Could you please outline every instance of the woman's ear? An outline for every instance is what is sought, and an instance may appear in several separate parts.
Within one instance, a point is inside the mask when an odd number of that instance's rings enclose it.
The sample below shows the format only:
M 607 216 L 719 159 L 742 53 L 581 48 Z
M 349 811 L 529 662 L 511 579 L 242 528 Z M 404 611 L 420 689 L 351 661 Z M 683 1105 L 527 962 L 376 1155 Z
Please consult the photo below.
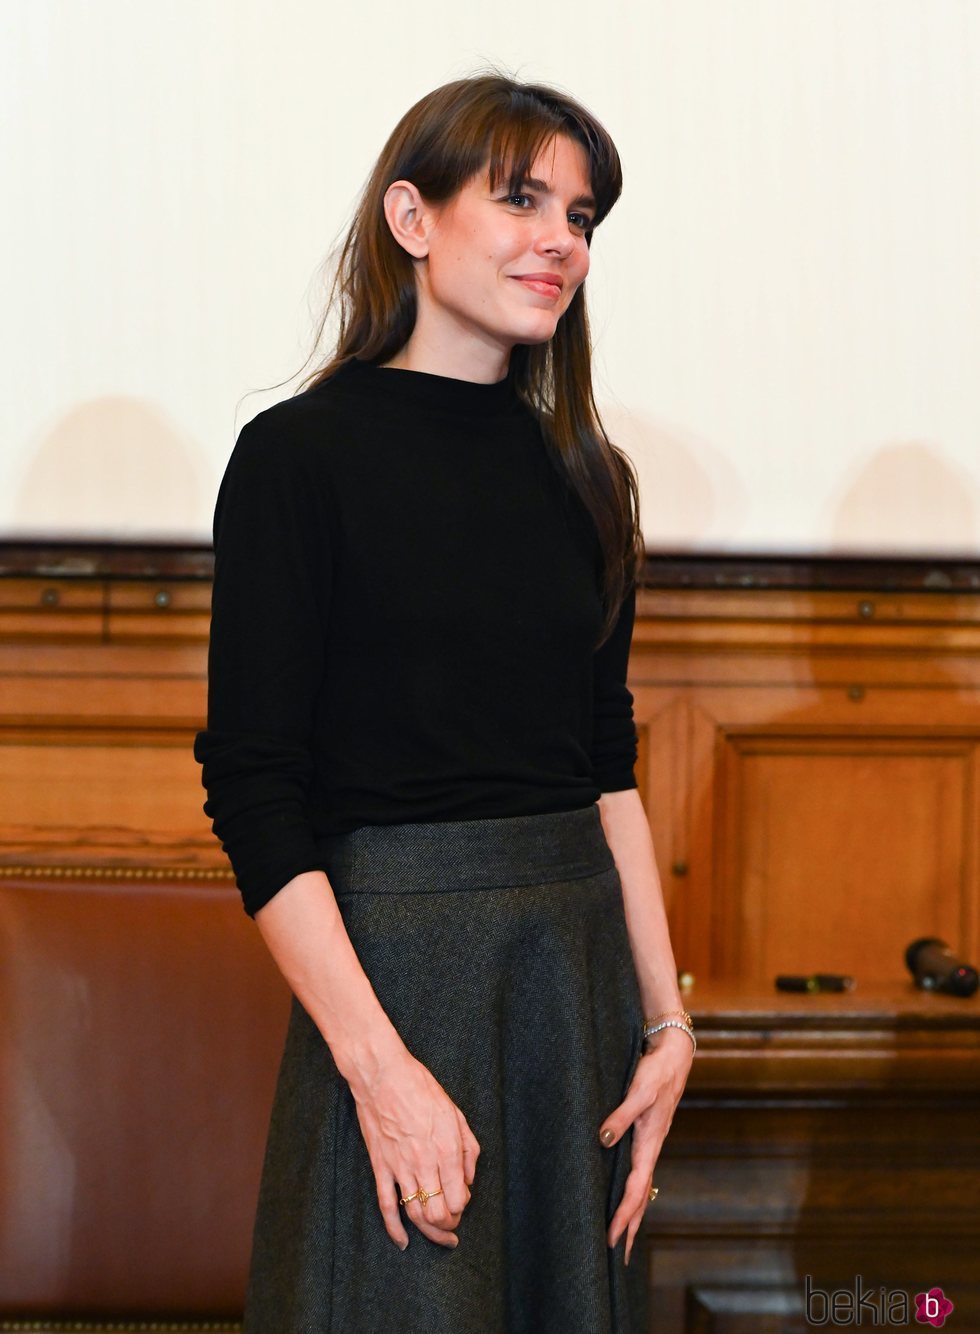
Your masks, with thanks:
M 396 241 L 414 258 L 422 259 L 428 255 L 429 233 L 436 220 L 436 213 L 424 200 L 413 183 L 403 178 L 390 184 L 384 195 L 384 213 L 390 229 Z

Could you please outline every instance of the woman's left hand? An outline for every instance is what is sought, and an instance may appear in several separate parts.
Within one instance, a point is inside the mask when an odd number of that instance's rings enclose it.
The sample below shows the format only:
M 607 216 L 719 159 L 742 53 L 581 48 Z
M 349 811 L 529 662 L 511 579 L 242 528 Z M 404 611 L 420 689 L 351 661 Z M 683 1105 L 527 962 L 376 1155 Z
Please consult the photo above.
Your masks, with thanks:
M 621 1201 L 610 1224 L 607 1239 L 610 1247 L 614 1247 L 626 1230 L 625 1264 L 629 1263 L 634 1238 L 642 1223 L 649 1200 L 654 1167 L 672 1122 L 674 1112 L 683 1092 L 693 1060 L 693 1044 L 685 1032 L 676 1028 L 665 1028 L 647 1041 L 647 1050 L 639 1060 L 625 1100 L 605 1119 L 600 1128 L 600 1143 L 604 1131 L 613 1130 L 613 1137 L 605 1147 L 616 1145 L 632 1124 L 631 1167 Z

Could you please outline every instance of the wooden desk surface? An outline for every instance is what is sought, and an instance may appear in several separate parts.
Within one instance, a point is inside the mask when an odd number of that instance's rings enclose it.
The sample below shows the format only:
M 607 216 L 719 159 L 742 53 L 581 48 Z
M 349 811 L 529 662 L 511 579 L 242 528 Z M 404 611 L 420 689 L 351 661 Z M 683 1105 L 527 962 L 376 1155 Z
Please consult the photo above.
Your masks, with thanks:
M 864 985 L 843 993 L 786 993 L 756 982 L 716 980 L 697 982 L 684 993 L 684 1004 L 692 1016 L 699 1045 L 684 1097 L 738 1090 L 743 1095 L 812 1091 L 932 1097 L 939 1092 L 980 1093 L 980 992 L 966 999 L 918 989 L 909 977 L 890 984 Z
M 909 977 L 886 984 L 857 982 L 852 990 L 845 992 L 796 993 L 777 991 L 775 986 L 742 980 L 711 979 L 697 982 L 684 994 L 684 1005 L 699 1027 L 712 1028 L 719 1023 L 749 1027 L 775 1020 L 781 1025 L 805 1027 L 828 1022 L 858 1024 L 869 1021 L 878 1024 L 892 1022 L 899 1026 L 929 1026 L 980 1027 L 980 991 L 967 998 L 922 990 Z

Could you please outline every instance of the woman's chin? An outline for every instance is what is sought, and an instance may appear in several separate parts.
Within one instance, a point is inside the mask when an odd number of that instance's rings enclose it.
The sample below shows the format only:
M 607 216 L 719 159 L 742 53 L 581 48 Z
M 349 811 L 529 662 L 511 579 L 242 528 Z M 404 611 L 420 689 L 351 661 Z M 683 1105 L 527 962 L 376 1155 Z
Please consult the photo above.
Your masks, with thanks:
M 522 344 L 535 345 L 549 341 L 554 335 L 558 320 L 546 312 L 541 313 L 546 317 L 535 321 L 533 324 L 525 323 L 524 327 L 512 335 L 515 344 Z

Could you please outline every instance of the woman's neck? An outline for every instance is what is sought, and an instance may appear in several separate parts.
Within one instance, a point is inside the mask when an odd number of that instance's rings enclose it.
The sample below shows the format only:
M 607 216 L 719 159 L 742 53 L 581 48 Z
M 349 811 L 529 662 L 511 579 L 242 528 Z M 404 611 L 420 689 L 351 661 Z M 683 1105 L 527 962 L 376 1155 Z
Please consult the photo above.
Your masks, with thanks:
M 393 358 L 383 364 L 384 368 L 410 370 L 483 384 L 497 383 L 507 378 L 509 364 L 509 351 L 479 343 L 472 345 L 465 339 L 458 339 L 454 346 L 447 348 L 426 337 L 424 332 L 417 325 L 411 336 Z

